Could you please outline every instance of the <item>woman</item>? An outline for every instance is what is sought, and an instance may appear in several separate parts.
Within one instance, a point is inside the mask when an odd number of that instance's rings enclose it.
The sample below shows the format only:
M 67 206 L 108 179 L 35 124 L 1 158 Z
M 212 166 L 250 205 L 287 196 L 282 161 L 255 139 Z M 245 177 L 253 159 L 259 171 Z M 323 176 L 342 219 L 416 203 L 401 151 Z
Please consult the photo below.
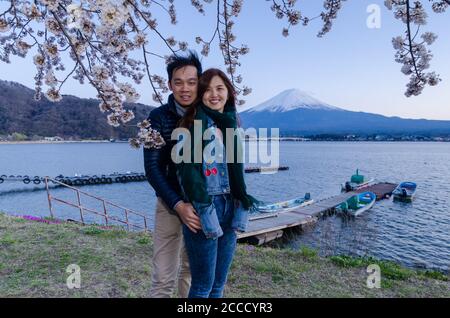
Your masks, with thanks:
M 190 130 L 192 140 L 191 145 L 191 163 L 183 162 L 177 165 L 177 172 L 186 200 L 192 203 L 201 220 L 202 231 L 195 233 L 184 224 L 183 231 L 186 248 L 189 259 L 192 278 L 191 288 L 189 294 L 189 298 L 217 298 L 222 297 L 229 269 L 235 252 L 237 239 L 235 231 L 245 231 L 248 220 L 248 211 L 258 202 L 253 197 L 247 194 L 244 178 L 244 171 L 242 156 L 242 140 L 239 135 L 232 149 L 225 149 L 227 144 L 227 128 L 232 128 L 233 133 L 238 127 L 238 123 L 235 102 L 235 91 L 230 81 L 224 73 L 217 69 L 208 69 L 200 78 L 198 95 L 201 100 L 189 109 L 179 125 Z M 194 132 L 194 126 L 201 124 L 202 135 L 197 137 Z M 201 151 L 201 162 L 195 162 L 195 151 Z M 202 136 L 207 136 L 211 136 L 210 140 L 203 141 Z M 234 139 L 234 134 L 229 137 Z

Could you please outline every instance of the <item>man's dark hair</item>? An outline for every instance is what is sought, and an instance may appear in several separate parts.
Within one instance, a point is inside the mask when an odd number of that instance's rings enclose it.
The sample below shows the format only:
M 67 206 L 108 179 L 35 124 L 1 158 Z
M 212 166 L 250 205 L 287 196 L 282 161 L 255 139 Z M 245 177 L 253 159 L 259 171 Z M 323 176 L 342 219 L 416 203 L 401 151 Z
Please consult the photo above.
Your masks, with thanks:
M 194 51 L 189 51 L 189 53 L 187 56 L 183 56 L 175 54 L 173 55 L 169 58 L 169 62 L 167 66 L 167 71 L 169 82 L 172 80 L 173 75 L 174 71 L 175 71 L 184 67 L 189 66 L 194 66 L 197 70 L 197 74 L 200 79 L 202 72 L 202 66 L 197 54 L 198 53 L 192 52 Z

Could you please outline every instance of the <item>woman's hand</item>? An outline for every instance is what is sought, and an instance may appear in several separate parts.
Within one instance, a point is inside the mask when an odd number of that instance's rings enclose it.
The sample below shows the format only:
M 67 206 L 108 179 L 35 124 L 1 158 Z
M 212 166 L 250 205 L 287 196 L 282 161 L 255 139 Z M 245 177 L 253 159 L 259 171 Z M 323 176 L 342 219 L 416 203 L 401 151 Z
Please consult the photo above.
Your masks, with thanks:
M 180 217 L 182 221 L 192 232 L 197 233 L 198 230 L 201 230 L 201 226 L 200 219 L 196 213 L 194 208 L 191 203 L 181 202 L 175 206 L 175 210 L 178 214 Z

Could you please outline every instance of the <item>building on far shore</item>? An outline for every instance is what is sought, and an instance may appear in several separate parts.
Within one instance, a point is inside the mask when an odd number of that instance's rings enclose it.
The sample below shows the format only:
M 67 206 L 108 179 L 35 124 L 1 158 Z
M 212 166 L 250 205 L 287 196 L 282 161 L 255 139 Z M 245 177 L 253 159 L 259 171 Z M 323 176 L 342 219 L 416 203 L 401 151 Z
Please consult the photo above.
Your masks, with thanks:
M 64 141 L 64 139 L 58 136 L 53 136 L 55 137 L 44 137 L 44 140 L 47 141 L 51 142 L 60 141 Z

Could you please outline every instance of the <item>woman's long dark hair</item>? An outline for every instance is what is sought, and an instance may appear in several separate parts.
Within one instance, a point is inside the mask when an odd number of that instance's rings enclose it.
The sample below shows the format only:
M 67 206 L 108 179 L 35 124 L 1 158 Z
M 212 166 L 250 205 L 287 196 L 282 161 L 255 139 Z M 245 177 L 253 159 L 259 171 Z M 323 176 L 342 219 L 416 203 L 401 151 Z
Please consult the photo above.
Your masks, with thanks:
M 235 100 L 236 91 L 233 85 L 225 73 L 219 69 L 212 68 L 205 71 L 201 76 L 199 80 L 197 98 L 191 106 L 187 109 L 185 114 L 180 121 L 179 126 L 185 128 L 189 129 L 192 125 L 194 121 L 196 114 L 198 105 L 202 102 L 203 96 L 207 90 L 214 76 L 218 76 L 222 79 L 228 91 L 228 96 L 225 108 L 230 107 L 236 111 Z

